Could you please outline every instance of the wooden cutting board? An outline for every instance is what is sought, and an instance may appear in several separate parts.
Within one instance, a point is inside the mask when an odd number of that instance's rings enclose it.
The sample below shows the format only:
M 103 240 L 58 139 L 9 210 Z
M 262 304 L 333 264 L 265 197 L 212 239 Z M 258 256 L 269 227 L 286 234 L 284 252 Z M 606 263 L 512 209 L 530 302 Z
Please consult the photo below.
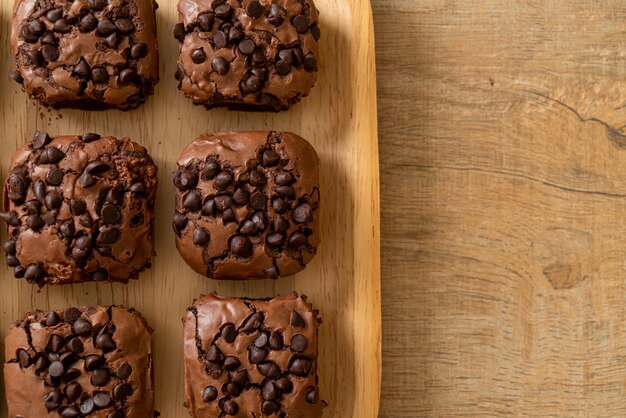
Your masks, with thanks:
M 182 316 L 195 297 L 214 291 L 227 296 L 268 297 L 293 291 L 304 293 L 321 312 L 324 322 L 320 332 L 320 384 L 322 398 L 329 402 L 324 417 L 375 417 L 377 413 L 380 382 L 380 290 L 378 164 L 374 43 L 370 3 L 366 0 L 321 0 L 317 3 L 321 13 L 321 64 L 318 82 L 310 96 L 287 112 L 275 114 L 232 112 L 194 107 L 178 90 L 173 76 L 176 68 L 177 46 L 171 32 L 177 18 L 175 0 L 160 0 L 157 14 L 161 63 L 161 80 L 152 98 L 137 110 L 125 113 L 117 111 L 95 112 L 47 110 L 32 102 L 8 77 L 12 64 L 8 38 L 12 5 L 12 0 L 0 0 L 0 179 L 4 181 L 11 155 L 36 130 L 45 130 L 52 134 L 74 134 L 89 131 L 132 138 L 148 148 L 160 168 L 156 231 L 156 257 L 151 270 L 129 285 L 95 283 L 39 289 L 12 278 L 3 256 L 0 266 L 0 332 L 3 336 L 10 324 L 31 309 L 63 308 L 69 306 L 121 304 L 139 309 L 154 329 L 157 407 L 164 418 L 181 418 L 189 416 L 183 407 L 182 362 Z M 173 211 L 173 186 L 171 180 L 176 158 L 185 145 L 202 133 L 229 130 L 289 130 L 307 138 L 316 148 L 321 160 L 322 244 L 315 259 L 302 274 L 276 281 L 236 282 L 216 282 L 198 276 L 182 261 L 175 248 L 171 222 Z M 6 406 L 3 395 L 0 401 L 0 417 L 6 418 Z M 2 228 L 3 240 L 7 232 Z

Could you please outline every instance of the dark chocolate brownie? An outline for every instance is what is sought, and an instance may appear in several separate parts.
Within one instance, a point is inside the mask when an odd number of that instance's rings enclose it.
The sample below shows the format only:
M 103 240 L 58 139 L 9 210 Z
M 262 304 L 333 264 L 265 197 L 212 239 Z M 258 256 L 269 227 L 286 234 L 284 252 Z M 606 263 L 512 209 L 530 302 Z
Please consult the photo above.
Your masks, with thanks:
M 321 321 L 304 296 L 293 294 L 268 300 L 230 299 L 212 295 L 200 297 L 189 310 L 184 320 L 184 345 L 186 406 L 194 418 L 233 416 L 243 418 L 252 417 L 319 418 L 326 403 L 319 399 L 317 368 L 318 339 L 318 327 Z
M 4 377 L 9 417 L 37 418 L 46 417 L 146 418 L 154 416 L 154 393 L 151 339 L 151 329 L 137 311 L 120 307 L 97 307 L 93 308 L 69 308 L 64 311 L 32 312 L 10 329 L 5 340 L 5 352 Z
M 13 17 L 12 34 L 12 46 L 17 68 L 11 77 L 23 84 L 25 91 L 33 98 L 48 106 L 93 109 L 115 108 L 126 109 L 137 107 L 153 92 L 153 87 L 158 81 L 158 54 L 155 17 L 156 3 L 152 0 L 16 0 Z
M 208 108 L 224 106 L 234 109 L 275 111 L 284 110 L 308 95 L 316 80 L 319 56 L 318 43 L 320 32 L 318 25 L 318 12 L 312 0 L 180 0 L 178 4 L 179 21 L 174 30 L 174 36 L 179 42 L 180 55 L 176 77 L 179 81 L 179 88 L 197 104 L 203 104 Z
M 176 200 L 173 224 L 178 250 L 190 266 L 199 273 L 215 279 L 258 279 L 292 275 L 302 270 L 315 254 L 320 241 L 319 228 L 319 204 L 318 171 L 319 162 L 316 152 L 308 142 L 295 134 L 283 132 L 232 132 L 201 136 L 188 146 L 178 159 L 178 169 L 175 173 Z
M 0 218 L 8 224 L 8 239 L 3 245 L 9 267 L 13 267 L 15 276 L 40 285 L 74 283 L 92 280 L 125 282 L 138 277 L 138 273 L 150 265 L 150 259 L 154 252 L 153 238 L 154 206 L 157 184 L 157 169 L 146 149 L 126 138 L 120 140 L 91 133 L 80 136 L 60 136 L 53 138 L 42 132 L 36 132 L 32 140 L 21 148 L 13 158 L 5 184 L 4 199 L 5 212 L 0 212 Z

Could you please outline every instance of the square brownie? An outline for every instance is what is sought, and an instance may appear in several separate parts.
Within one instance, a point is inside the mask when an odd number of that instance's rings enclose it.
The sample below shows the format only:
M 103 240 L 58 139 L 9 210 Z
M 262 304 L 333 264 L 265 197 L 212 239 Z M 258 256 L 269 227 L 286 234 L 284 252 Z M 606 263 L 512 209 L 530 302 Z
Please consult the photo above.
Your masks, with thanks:
M 151 336 L 152 330 L 138 312 L 121 307 L 94 307 L 80 309 L 74 308 L 48 312 L 37 311 L 29 313 L 10 329 L 5 340 L 5 351 L 4 378 L 9 416 L 29 418 L 50 417 L 149 418 L 154 416 L 154 393 Z
M 190 307 L 184 320 L 184 345 L 186 406 L 194 418 L 226 416 L 245 417 L 282 417 L 319 418 L 326 404 L 319 399 L 317 367 L 319 316 L 305 297 L 293 294 L 268 300 L 225 298 L 214 295 L 203 296 Z
M 202 104 L 209 108 L 223 105 L 232 109 L 274 111 L 284 110 L 308 95 L 316 80 L 318 68 L 320 30 L 318 24 L 318 12 L 312 0 L 180 0 L 178 4 L 179 21 L 174 30 L 174 36 L 179 42 L 180 55 L 176 77 L 179 81 L 179 89 L 196 104 Z
M 196 272 L 215 279 L 243 280 L 285 277 L 303 270 L 315 255 L 320 242 L 320 226 L 319 159 L 313 147 L 304 139 L 289 132 L 229 132 L 200 136 L 184 150 L 178 160 L 178 168 L 173 179 L 176 191 L 173 227 L 176 233 L 176 244 L 181 255 Z
M 157 6 L 153 0 L 50 0 L 44 1 L 16 0 L 13 16 L 11 42 L 17 70 L 12 74 L 12 78 L 21 83 L 29 96 L 47 106 L 93 109 L 119 108 L 124 110 L 136 107 L 150 95 L 159 79 L 155 13 Z

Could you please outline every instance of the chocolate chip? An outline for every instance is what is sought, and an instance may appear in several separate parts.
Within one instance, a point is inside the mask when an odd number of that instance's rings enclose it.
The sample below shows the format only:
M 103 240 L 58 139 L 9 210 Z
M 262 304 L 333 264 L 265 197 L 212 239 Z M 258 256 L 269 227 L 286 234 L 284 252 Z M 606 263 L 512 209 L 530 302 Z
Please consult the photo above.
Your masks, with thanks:
M 13 255 L 16 254 L 16 242 L 13 240 L 7 240 L 3 245 L 3 249 L 5 253 Z
M 307 203 L 302 203 L 295 208 L 293 212 L 293 218 L 296 222 L 301 223 L 310 222 L 313 218 L 313 211 L 311 206 Z
M 275 332 L 270 335 L 269 341 L 270 347 L 274 350 L 279 350 L 283 349 L 284 345 L 284 341 L 283 336 L 280 332 Z
M 276 247 L 282 245 L 282 244 L 284 240 L 284 235 L 281 233 L 276 232 L 276 233 L 269 234 L 267 237 L 267 242 L 269 246 Z
M 46 27 L 44 23 L 37 19 L 30 21 L 27 25 L 28 31 L 32 34 L 37 36 L 41 36 L 46 30 Z
M 92 373 L 91 378 L 90 380 L 93 385 L 98 386 L 103 386 L 107 384 L 109 382 L 110 378 L 110 374 L 108 370 L 106 369 L 97 369 Z
M 294 57 L 293 50 L 291 49 L 283 49 L 278 52 L 279 61 L 282 61 L 287 64 L 292 65 L 294 62 Z
M 228 32 L 228 39 L 231 43 L 235 43 L 243 38 L 244 35 L 242 31 L 238 28 L 234 26 L 233 25 Z
M 45 15 L 48 21 L 53 23 L 62 18 L 63 14 L 63 9 L 59 8 L 55 8 L 57 9 L 52 9 L 47 11 Z
M 147 188 L 146 187 L 143 183 L 138 182 L 131 185 L 130 189 L 129 189 L 131 193 L 133 193 L 137 195 L 143 195 L 147 192 Z
M 96 67 L 92 69 L 92 71 L 91 78 L 94 83 L 102 83 L 107 82 L 109 77 L 106 69 L 102 67 Z
M 249 377 L 248 376 L 248 372 L 244 369 L 245 370 L 240 370 L 234 374 L 231 378 L 231 381 L 236 384 L 240 387 L 246 387 L 250 385 Z
M 203 214 L 210 215 L 214 215 L 216 212 L 216 207 L 214 199 L 208 199 L 204 204 L 202 208 L 202 210 Z
M 46 175 L 46 181 L 48 185 L 53 186 L 57 186 L 61 184 L 63 180 L 64 176 L 64 175 L 63 171 L 56 167 L 54 167 L 50 169 Z
M 95 341 L 95 345 L 96 347 L 101 349 L 106 352 L 114 350 L 116 347 L 116 345 L 112 338 L 110 334 L 104 333 L 97 337 Z
M 92 329 L 92 325 L 88 319 L 80 317 L 81 318 L 76 319 L 76 320 L 73 325 L 73 332 L 78 335 L 81 336 L 87 336 L 91 333 Z
M 26 42 L 31 43 L 35 43 L 39 40 L 39 36 L 32 33 L 29 29 L 28 25 L 23 25 L 20 31 L 20 34 Z
M 106 204 L 108 205 L 104 205 L 101 211 L 101 216 L 104 223 L 108 225 L 117 224 L 121 221 L 121 213 L 120 209 L 116 206 Z
M 267 358 L 268 354 L 269 354 L 267 350 L 255 346 L 251 346 L 250 349 L 249 354 L 250 358 L 250 362 L 254 364 L 258 364 L 262 362 Z
M 232 199 L 229 196 L 221 195 L 214 198 L 216 208 L 219 212 L 223 212 L 228 208 L 230 208 L 231 202 Z
M 63 393 L 58 390 L 53 390 L 47 394 L 44 399 L 44 403 L 49 412 L 60 407 L 63 400 Z
M 80 339 L 81 338 L 75 337 L 68 342 L 67 347 L 69 350 L 75 353 L 81 353 L 84 349 L 83 345 Z
M 21 263 L 18 258 L 14 255 L 7 255 L 6 258 L 7 265 L 10 267 L 17 267 L 21 265 Z
M 255 339 L 253 343 L 256 347 L 261 348 L 263 348 L 267 346 L 269 342 L 269 338 L 268 334 L 264 333 L 262 333 Z
M 60 162 L 65 157 L 65 153 L 58 148 L 51 146 L 46 146 L 38 158 L 38 163 L 43 164 L 56 164 Z
M 87 206 L 85 201 L 81 199 L 73 199 L 71 200 L 70 201 L 70 209 L 73 215 L 75 216 L 79 216 L 85 213 L 87 208 Z
M 256 191 L 251 195 L 250 200 L 250 205 L 253 209 L 260 210 L 264 210 L 266 205 L 267 198 L 266 197 L 262 192 Z
M 34 50 L 30 50 L 25 54 L 27 54 L 30 64 L 39 67 L 43 66 L 44 62 L 44 60 L 43 56 L 40 51 Z
M 0 219 L 2 219 L 7 225 L 15 227 L 19 226 L 20 221 L 18 216 L 16 212 L 14 211 L 9 211 L 7 212 L 0 212 Z
M 227 356 L 224 361 L 224 369 L 230 371 L 236 370 L 240 365 L 240 360 L 233 356 Z
M 95 406 L 93 399 L 92 399 L 88 397 L 81 401 L 81 404 L 79 405 L 79 409 L 81 413 L 85 415 L 89 414 L 94 410 Z
M 214 15 L 224 20 L 228 19 L 231 15 L 232 14 L 232 10 L 229 4 L 225 3 L 218 5 L 214 10 Z
M 275 151 L 271 150 L 267 150 L 263 152 L 262 159 L 262 165 L 266 167 L 271 167 L 277 165 L 280 160 L 280 157 Z
M 105 364 L 105 358 L 99 355 L 90 355 L 85 358 L 84 362 L 84 366 L 87 371 L 92 371 L 97 369 Z
M 205 246 L 209 243 L 210 239 L 210 235 L 204 228 L 200 228 L 195 231 L 193 238 L 193 241 L 196 246 Z
M 246 55 L 251 55 L 254 51 L 256 47 L 255 43 L 250 39 L 244 39 L 239 43 L 238 48 L 240 52 Z
M 229 343 L 230 343 L 234 342 L 237 336 L 237 332 L 235 327 L 232 323 L 227 323 L 222 327 L 221 331 L 221 335 L 224 340 Z
M 118 368 L 116 372 L 116 376 L 121 379 L 125 379 L 129 378 L 132 372 L 132 367 L 127 363 L 125 363 L 118 367 Z
M 280 25 L 283 21 L 286 15 L 286 10 L 278 4 L 274 3 L 271 4 L 267 19 L 269 23 L 275 26 Z
M 35 232 L 39 232 L 45 225 L 45 223 L 41 217 L 33 214 L 28 216 L 26 222 L 29 228 Z
M 75 232 L 75 227 L 74 222 L 73 220 L 69 220 L 61 224 L 59 228 L 61 233 L 67 238 L 71 238 L 74 236 Z
M 133 59 L 140 59 L 148 55 L 148 48 L 147 44 L 143 43 L 140 42 L 133 45 L 130 49 L 130 57 Z
M 263 6 L 261 5 L 259 1 L 255 0 L 251 1 L 250 1 L 246 7 L 246 14 L 251 17 L 253 18 L 257 18 L 261 16 L 263 14 L 264 10 Z
M 291 70 L 291 65 L 281 60 L 280 60 L 275 64 L 276 72 L 280 75 L 284 75 L 288 74 Z
M 235 255 L 243 258 L 247 258 L 252 256 L 253 251 L 252 244 L 248 238 L 239 235 L 235 235 L 235 236 L 231 238 L 230 245 L 230 251 Z
M 81 316 L 81 312 L 78 308 L 72 307 L 70 307 L 64 311 L 64 321 L 70 324 L 74 324 Z M 89 244 L 84 244 L 87 245 Z
M 282 377 L 276 381 L 276 387 L 283 393 L 290 393 L 293 388 L 293 386 L 291 382 L 287 377 L 284 376 Z
M 50 143 L 52 139 L 46 132 L 36 131 L 33 136 L 33 140 L 32 145 L 33 149 L 40 149 Z
M 250 194 L 246 189 L 242 188 L 237 188 L 233 194 L 233 196 L 232 200 L 239 206 L 245 206 L 248 202 L 250 198 Z
M 198 18 L 198 22 L 203 31 L 211 31 L 214 23 L 214 15 L 211 13 L 207 13 L 200 15 Z
M 179 169 L 175 174 L 174 179 L 174 183 L 177 188 L 184 191 L 193 189 L 197 186 L 198 182 L 198 177 L 195 172 Z
M 49 192 L 46 196 L 45 201 L 46 207 L 50 210 L 52 210 L 60 208 L 63 202 L 63 198 L 59 192 L 53 190 Z
M 83 188 L 87 188 L 91 187 L 96 184 L 96 179 L 88 173 L 84 171 L 84 173 L 80 175 L 77 181 L 79 185 Z
M 292 233 L 290 237 L 289 238 L 289 246 L 294 249 L 298 249 L 307 243 L 307 237 L 301 232 L 297 231 L 293 233 Z
M 182 214 L 178 212 L 175 212 L 173 219 L 173 228 L 179 235 L 182 230 L 184 230 L 188 222 L 188 219 Z
M 69 368 L 65 373 L 63 377 L 63 381 L 70 382 L 77 379 L 81 376 L 81 371 L 75 368 Z M 62 363 L 66 364 L 70 364 L 74 362 L 76 358 L 77 357 L 72 357 L 72 361 L 65 361 L 67 362 L 62 361 Z
M 24 80 L 19 70 L 15 70 L 10 73 L 10 78 L 19 84 L 23 84 Z
M 290 225 L 289 221 L 284 217 L 280 215 L 276 215 L 274 219 L 274 229 L 278 232 L 286 232 L 288 229 Z
M 262 214 L 258 212 L 255 212 L 250 219 L 256 225 L 258 229 L 263 230 L 266 228 L 265 221 Z
M 88 5 L 91 9 L 98 10 L 104 9 L 108 4 L 108 0 L 88 0 Z
M 320 39 L 321 33 L 319 28 L 318 25 L 314 24 L 309 28 L 313 37 L 316 41 Z
M 53 45 L 44 45 L 42 48 L 41 52 L 44 59 L 49 62 L 54 61 L 56 61 L 59 57 L 59 51 L 57 47 Z
M 233 180 L 233 174 L 228 171 L 222 171 L 215 177 L 214 186 L 216 189 L 221 191 L 225 190 L 229 187 Z
M 264 318 L 264 314 L 261 312 L 254 312 L 249 315 L 243 322 L 241 326 L 241 331 L 246 332 L 251 332 L 254 330 L 258 329 L 263 322 Z
M 210 160 L 208 160 L 205 164 L 202 174 L 203 179 L 208 180 L 212 180 L 216 177 L 219 172 L 220 169 L 219 164 L 214 161 Z
M 222 389 L 225 394 L 234 397 L 238 397 L 241 392 L 240 388 L 235 384 L 231 382 L 227 382 Z
M 191 52 L 191 57 L 192 61 L 196 64 L 200 64 L 204 62 L 206 59 L 206 55 L 203 48 L 201 47 L 196 49 Z
M 96 392 L 93 397 L 93 401 L 96 407 L 100 408 L 104 408 L 108 407 L 111 403 L 111 399 L 109 395 L 105 392 Z
M 281 373 L 279 367 L 275 364 L 271 362 L 266 362 L 262 363 L 257 366 L 261 374 L 266 377 L 270 379 L 276 379 L 281 376 L 280 375 Z
M 267 79 L 267 77 L 268 73 L 266 68 L 253 68 L 252 70 L 251 68 L 251 73 L 257 78 L 262 81 Z
M 293 351 L 298 352 L 303 352 L 306 350 L 308 343 L 306 337 L 305 337 L 301 334 L 297 334 L 292 337 L 290 346 Z
M 304 319 L 299 313 L 294 310 L 291 314 L 290 317 L 290 324 L 295 327 L 298 327 L 303 328 L 307 325 Z
M 258 230 L 258 227 L 252 221 L 248 220 L 246 220 L 240 228 L 239 232 L 244 235 L 253 235 L 257 234 Z
M 83 32 L 87 33 L 92 31 L 96 28 L 98 24 L 98 20 L 95 16 L 91 14 L 88 14 L 83 17 L 82 18 L 79 24 L 79 29 Z
M 66 387 L 64 391 L 66 396 L 71 400 L 73 401 L 79 398 L 83 391 L 81 385 L 77 382 L 70 382 Z
M 135 27 L 133 21 L 127 18 L 120 18 L 115 21 L 115 25 L 121 34 L 128 34 L 134 31 Z
M 225 75 L 229 70 L 229 64 L 227 60 L 221 57 L 215 57 L 211 62 L 212 69 L 221 75 Z
M 183 23 L 177 23 L 174 27 L 173 34 L 176 39 L 180 42 L 183 42 L 186 35 L 186 33 L 185 28 Z
M 317 64 L 317 60 L 314 54 L 312 53 L 308 53 L 305 57 L 303 63 L 304 69 L 307 71 L 312 71 L 316 68 Z
M 121 36 L 116 32 L 114 32 L 107 36 L 106 35 L 105 41 L 104 41 L 107 46 L 112 49 L 116 49 L 119 44 L 121 41 Z
M 90 76 L 91 72 L 90 66 L 87 63 L 84 59 L 85 58 L 81 58 L 78 63 L 78 64 L 74 66 L 73 71 L 74 74 L 78 76 L 83 78 L 87 78 Z
M 106 36 L 116 31 L 117 27 L 116 27 L 115 23 L 108 18 L 104 18 L 98 22 L 96 29 L 98 34 L 102 36 Z
M 71 26 L 64 17 L 55 21 L 53 27 L 54 32 L 62 33 L 66 33 L 70 32 L 72 27 Z
M 44 383 L 48 386 L 51 387 L 59 387 L 61 383 L 61 379 L 59 378 L 55 378 L 47 374 L 44 379 Z
M 250 184 L 254 186 L 259 187 L 264 185 L 268 182 L 265 176 L 261 171 L 257 170 L 253 170 L 250 174 Z
M 239 408 L 238 404 L 234 401 L 230 399 L 227 399 L 220 405 L 222 410 L 228 415 L 233 416 L 237 414 L 239 410 Z
M 56 45 L 57 43 L 57 41 L 55 37 L 52 33 L 46 33 L 41 39 L 41 43 L 45 45 L 45 44 L 52 45 Z
M 310 373 L 312 366 L 312 361 L 307 358 L 296 358 L 291 361 L 289 368 L 289 372 L 297 376 L 306 376 Z
M 308 30 L 309 26 L 309 21 L 307 17 L 303 15 L 296 15 L 292 20 L 292 24 L 296 29 L 299 33 L 304 33 Z
M 214 46 L 215 44 L 215 49 L 220 49 L 224 48 L 227 44 L 227 36 L 224 32 L 220 31 L 217 31 L 214 36 L 213 38 Z
M 192 190 L 186 194 L 183 200 L 183 206 L 187 209 L 192 212 L 196 212 L 200 210 L 202 206 L 202 197 L 200 191 L 196 190 Z
M 263 414 L 268 415 L 274 414 L 280 410 L 280 404 L 277 402 L 272 400 L 270 401 L 265 400 L 267 401 L 263 401 L 262 406 L 262 410 Z
M 27 351 L 23 349 L 18 349 L 16 355 L 17 353 L 17 358 L 21 368 L 27 368 L 29 367 L 31 363 L 31 359 Z
M 137 71 L 131 68 L 126 68 L 119 73 L 119 75 L 118 79 L 120 83 L 125 84 L 129 84 L 133 82 L 134 82 L 137 77 Z
M 218 393 L 217 389 L 213 386 L 209 386 L 205 387 L 202 394 L 202 398 L 204 402 L 208 403 L 215 400 L 217 398 L 218 394 Z
M 65 372 L 65 366 L 59 361 L 55 361 L 50 364 L 50 365 L 48 369 L 48 373 L 53 377 L 62 377 Z
M 211 345 L 209 349 L 205 355 L 205 357 L 208 361 L 215 362 L 220 362 L 222 361 L 224 357 L 219 348 L 215 345 Z

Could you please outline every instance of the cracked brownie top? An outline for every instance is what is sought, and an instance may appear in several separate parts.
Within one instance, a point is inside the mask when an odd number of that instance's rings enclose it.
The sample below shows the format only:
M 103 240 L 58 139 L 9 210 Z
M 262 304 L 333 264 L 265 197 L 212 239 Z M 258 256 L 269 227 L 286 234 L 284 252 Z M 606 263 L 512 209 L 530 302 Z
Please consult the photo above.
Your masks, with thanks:
M 15 276 L 40 285 L 72 283 L 93 280 L 127 281 L 138 276 L 139 272 L 149 266 L 153 250 L 154 203 L 157 185 L 157 168 L 144 148 L 126 138 L 102 137 L 91 132 L 80 136 L 60 136 L 53 138 L 42 132 L 36 132 L 32 140 L 17 151 L 13 158 L 5 185 L 4 202 L 5 210 L 0 216 L 8 225 L 8 239 L 3 245 L 9 267 L 13 267 Z

